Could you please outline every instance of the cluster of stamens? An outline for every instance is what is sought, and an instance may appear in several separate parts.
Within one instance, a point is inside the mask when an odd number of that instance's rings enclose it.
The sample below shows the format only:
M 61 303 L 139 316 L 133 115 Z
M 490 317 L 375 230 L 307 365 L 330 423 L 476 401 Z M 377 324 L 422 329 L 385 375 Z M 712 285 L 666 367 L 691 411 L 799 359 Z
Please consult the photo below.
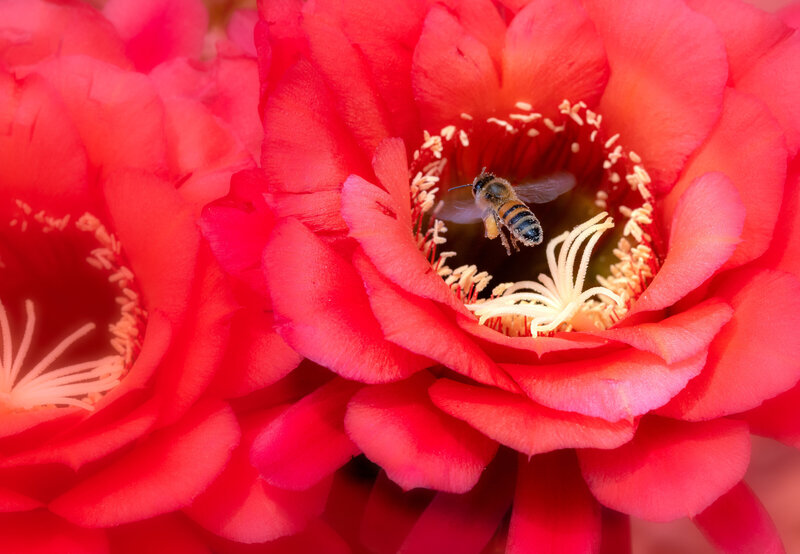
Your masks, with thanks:
M 536 279 L 498 285 L 487 299 L 478 296 L 487 287 L 492 276 L 473 265 L 464 265 L 451 269 L 446 262 L 457 253 L 441 249 L 446 242 L 447 225 L 435 216 L 442 175 L 449 164 L 453 168 L 470 144 L 476 122 L 470 114 L 462 114 L 463 128 L 452 125 L 443 128 L 437 136 L 425 132 L 423 145 L 414 153 L 411 168 L 411 194 L 415 236 L 421 250 L 444 281 L 478 318 L 479 322 L 510 336 L 534 336 L 561 331 L 611 327 L 627 312 L 632 301 L 640 295 L 657 271 L 663 254 L 654 248 L 653 197 L 648 186 L 651 180 L 638 155 L 621 147 L 618 134 L 605 138 L 602 126 L 602 117 L 580 102 L 573 104 L 565 99 L 559 106 L 561 118 L 557 121 L 534 112 L 529 104 L 520 102 L 515 105 L 520 111 L 503 119 L 491 117 L 480 123 L 496 127 L 501 136 L 516 140 L 512 160 L 525 160 L 526 141 L 535 141 L 548 136 L 567 138 L 569 154 L 576 155 L 588 144 L 603 155 L 601 184 L 596 188 L 594 204 L 601 211 L 573 229 L 550 240 L 546 247 L 549 275 L 539 274 Z M 613 252 L 618 261 L 610 265 L 607 275 L 595 275 L 599 285 L 585 289 L 592 252 L 603 233 L 614 228 L 614 217 L 623 222 L 621 235 Z M 619 198 L 636 199 L 634 208 L 619 204 Z M 606 211 L 610 205 L 617 206 L 612 219 Z
M 87 213 L 74 223 L 74 229 L 92 236 L 97 245 L 86 259 L 86 263 L 96 270 L 107 274 L 107 281 L 119 291 L 115 300 L 119 310 L 119 318 L 108 326 L 109 338 L 109 354 L 93 360 L 59 366 L 57 360 L 83 338 L 95 331 L 96 323 L 85 323 L 68 335 L 30 367 L 26 365 L 36 329 L 36 312 L 34 302 L 28 298 L 24 303 L 26 318 L 21 338 L 17 341 L 13 339 L 11 322 L 5 306 L 0 300 L 0 406 L 8 410 L 26 410 L 43 407 L 72 406 L 91 411 L 102 395 L 118 385 L 132 364 L 141 347 L 141 339 L 147 315 L 141 305 L 140 296 L 136 291 L 132 272 L 123 262 L 120 242 L 106 228 L 99 219 Z M 70 217 L 56 218 L 41 211 L 36 213 L 25 203 L 17 201 L 20 215 L 9 223 L 13 227 L 17 226 L 22 232 L 50 233 L 69 229 Z

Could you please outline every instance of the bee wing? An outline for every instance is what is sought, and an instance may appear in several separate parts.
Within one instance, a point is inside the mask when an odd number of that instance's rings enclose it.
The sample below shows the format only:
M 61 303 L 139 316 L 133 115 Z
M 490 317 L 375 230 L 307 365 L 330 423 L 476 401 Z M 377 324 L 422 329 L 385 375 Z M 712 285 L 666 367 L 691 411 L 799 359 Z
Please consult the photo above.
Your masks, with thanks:
M 464 199 L 460 200 L 453 200 L 441 202 L 434 211 L 435 218 L 456 223 L 472 223 L 481 220 L 483 215 L 484 209 L 477 205 L 474 199 Z
M 521 200 L 528 203 L 546 203 L 553 200 L 572 189 L 576 184 L 576 179 L 574 175 L 565 171 L 559 171 L 543 177 L 517 185 L 513 189 Z

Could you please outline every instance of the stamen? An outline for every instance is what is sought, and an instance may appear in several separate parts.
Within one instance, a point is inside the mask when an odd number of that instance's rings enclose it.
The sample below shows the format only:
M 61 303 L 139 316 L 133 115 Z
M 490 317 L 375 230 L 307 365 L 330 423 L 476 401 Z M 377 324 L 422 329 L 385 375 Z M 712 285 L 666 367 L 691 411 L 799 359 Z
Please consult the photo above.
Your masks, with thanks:
M 551 240 L 547 247 L 547 258 L 551 275 L 538 275 L 539 283 L 528 281 L 519 282 L 509 287 L 497 298 L 465 305 L 478 316 L 481 324 L 492 318 L 521 316 L 531 318 L 530 333 L 535 335 L 554 331 L 573 317 L 587 300 L 596 295 L 604 296 L 622 307 L 624 301 L 611 290 L 603 286 L 593 287 L 584 292 L 583 287 L 591 254 L 599 238 L 606 230 L 614 227 L 613 221 L 605 211 L 573 229 Z M 579 261 L 577 274 L 575 270 L 575 262 L 579 251 L 587 240 Z M 561 247 L 556 262 L 555 249 L 560 243 Z M 517 292 L 526 290 L 534 292 Z

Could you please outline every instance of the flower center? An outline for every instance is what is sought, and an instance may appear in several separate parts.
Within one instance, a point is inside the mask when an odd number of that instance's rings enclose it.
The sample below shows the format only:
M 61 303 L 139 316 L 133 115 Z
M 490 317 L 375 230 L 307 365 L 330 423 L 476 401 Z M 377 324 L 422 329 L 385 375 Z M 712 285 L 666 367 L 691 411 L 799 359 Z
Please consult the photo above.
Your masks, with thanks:
M 449 125 L 436 134 L 425 132 L 423 144 L 414 153 L 410 174 L 414 231 L 419 246 L 437 272 L 483 324 L 509 336 L 531 336 L 611 326 L 625 314 L 633 300 L 642 293 L 664 260 L 663 242 L 654 223 L 654 199 L 649 189 L 650 178 L 638 154 L 624 150 L 617 135 L 607 137 L 602 125 L 602 116 L 588 109 L 584 103 L 565 100 L 559 105 L 559 116 L 552 119 L 535 112 L 524 101 L 516 104 L 518 111 L 503 119 L 493 117 L 480 121 L 465 113 L 458 125 Z M 484 292 L 493 278 L 500 282 L 488 295 Z
M 16 201 L 16 213 L 0 231 L 0 392 L 0 411 L 22 411 L 45 407 L 77 407 L 91 411 L 103 395 L 118 385 L 133 363 L 141 347 L 141 338 L 146 320 L 133 274 L 124 262 L 121 245 L 98 218 L 88 213 L 72 223 L 69 215 L 57 219 L 41 210 L 37 213 L 23 201 Z

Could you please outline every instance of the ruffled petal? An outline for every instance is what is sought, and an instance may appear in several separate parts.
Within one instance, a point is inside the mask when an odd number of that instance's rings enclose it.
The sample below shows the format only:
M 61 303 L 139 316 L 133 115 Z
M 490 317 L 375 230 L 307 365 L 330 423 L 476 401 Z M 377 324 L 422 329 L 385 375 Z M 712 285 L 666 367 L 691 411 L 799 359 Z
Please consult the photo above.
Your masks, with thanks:
M 758 407 L 736 416 L 746 421 L 754 434 L 773 438 L 796 448 L 800 448 L 800 419 L 789 414 L 794 414 L 800 404 L 800 385 L 795 385 L 794 387 L 783 393 L 766 401 Z
M 344 432 L 343 421 L 347 404 L 360 385 L 340 378 L 335 378 L 291 406 L 271 421 L 265 424 L 254 441 L 250 454 L 251 462 L 259 471 L 266 482 L 273 486 L 294 490 L 305 490 L 331 474 L 359 451 Z
M 685 311 L 654 323 L 647 323 L 587 333 L 626 343 L 637 349 L 656 354 L 669 364 L 682 361 L 706 349 L 722 327 L 732 318 L 733 310 L 727 303 L 717 299 L 710 299 Z
M 582 101 L 591 106 L 595 105 L 603 92 L 609 76 L 609 70 L 603 46 L 593 24 L 589 20 L 581 4 L 576 0 L 533 0 L 515 16 L 508 29 L 503 57 L 503 76 L 502 93 L 510 109 L 519 101 L 528 102 L 537 112 L 557 113 L 557 107 L 565 98 L 575 103 Z
M 51 511 L 70 521 L 85 527 L 107 527 L 155 516 L 187 506 L 222 470 L 239 440 L 239 428 L 232 409 L 212 402 L 198 405 L 177 424 L 151 435 L 135 449 L 110 465 L 89 477 L 53 501 L 49 507 Z
M 738 82 L 739 78 L 750 69 L 759 58 L 791 33 L 776 15 L 740 0 L 685 0 L 690 8 L 712 20 L 724 39 L 730 70 L 730 77 L 734 84 Z
M 88 529 L 70 524 L 46 511 L 40 510 L 32 512 L 0 515 L 0 543 L 5 551 L 29 554 L 51 554 L 55 552 L 68 552 L 72 554 L 109 554 L 109 545 L 103 530 Z
M 140 554 L 144 552 L 179 552 L 183 554 L 212 554 L 212 551 L 191 521 L 179 513 L 170 514 L 114 527 L 106 530 L 109 540 L 111 551 L 115 554 Z
M 457 552 L 465 554 L 479 554 L 493 536 L 512 503 L 515 475 L 513 454 L 502 452 L 485 471 L 480 482 L 470 491 L 464 494 L 438 493 L 416 522 L 398 551 L 411 553 L 434 552 Z
M 561 554 L 598 552 L 600 546 L 601 528 L 601 507 L 592 496 L 581 476 L 574 452 L 561 451 L 534 457 L 528 461 L 520 457 L 515 497 L 509 530 L 507 553 L 512 554 L 521 554 L 530 552 L 531 545 L 535 545 L 538 552 L 548 552 Z
M 767 105 L 782 127 L 786 137 L 790 155 L 794 156 L 800 147 L 800 105 L 796 100 L 800 94 L 800 36 L 796 33 L 777 45 L 759 59 L 751 69 L 743 75 L 736 85 L 737 89 L 757 97 Z
M 426 390 L 435 380 L 430 374 L 421 373 L 411 379 L 397 383 L 368 387 L 357 393 L 349 403 L 345 419 L 345 426 L 349 435 L 369 459 L 381 466 L 390 478 L 406 490 L 422 487 L 461 494 L 472 489 L 497 451 L 497 445 L 462 422 L 443 414 L 431 403 Z
M 800 320 L 800 282 L 793 276 L 779 272 L 764 271 L 756 274 L 733 275 L 724 281 L 717 294 L 729 300 L 734 310 L 733 318 L 720 332 L 711 344 L 706 366 L 700 376 L 690 382 L 663 410 L 664 414 L 685 420 L 702 420 L 724 416 L 750 409 L 794 386 L 800 378 L 800 365 L 795 354 L 800 350 L 800 335 L 797 331 Z
M 124 68 L 131 65 L 124 52 L 124 45 L 113 26 L 96 10 L 84 3 L 54 3 L 41 0 L 8 0 L 0 3 L 0 19 L 3 23 L 3 30 L 0 34 L 0 62 L 7 67 L 30 65 L 51 56 L 88 55 Z
M 431 301 L 410 295 L 381 276 L 363 254 L 357 252 L 354 256 L 354 264 L 364 280 L 372 310 L 379 321 L 386 339 L 406 349 L 436 361 L 449 368 L 479 382 L 512 391 L 519 391 L 515 383 L 460 329 L 442 313 L 438 306 Z
M 427 391 L 433 402 L 442 411 L 466 422 L 487 436 L 505 445 L 529 456 L 566 448 L 616 448 L 633 438 L 635 427 L 631 422 L 624 420 L 615 423 L 570 412 L 557 411 L 534 403 L 523 396 L 488 388 L 480 388 L 445 379 L 440 379 Z
M 723 40 L 712 22 L 691 10 L 681 0 L 658 0 L 645 3 L 637 0 L 587 0 L 583 3 L 602 39 L 611 69 L 611 76 L 598 109 L 602 113 L 608 134 L 620 133 L 622 144 L 640 154 L 652 176 L 656 190 L 668 190 L 675 180 L 686 159 L 704 139 L 718 118 L 728 71 Z
M 722 419 L 700 423 L 687 423 L 651 417 L 642 419 L 634 440 L 615 450 L 582 450 L 578 452 L 582 472 L 594 496 L 604 505 L 633 516 L 652 521 L 667 521 L 685 516 L 692 517 L 701 512 L 741 480 L 749 463 L 750 445 L 747 424 Z
M 127 54 L 138 70 L 146 72 L 162 62 L 172 58 L 182 56 L 199 58 L 203 45 L 203 41 L 208 24 L 208 14 L 201 0 L 110 0 L 104 5 L 103 13 L 115 26 L 125 43 Z
M 278 324 L 278 331 L 287 343 L 301 354 L 343 376 L 371 383 L 387 382 L 403 378 L 429 365 L 427 361 L 385 340 L 379 324 L 372 313 L 360 277 L 350 265 L 298 222 L 290 220 L 276 226 L 264 254 L 264 267 Z
M 697 177 L 711 171 L 723 172 L 736 188 L 746 212 L 744 226 L 741 235 L 742 242 L 737 246 L 726 267 L 741 265 L 758 257 L 766 250 L 772 238 L 780 209 L 786 175 L 787 153 L 782 129 L 764 104 L 755 98 L 734 89 L 726 89 L 721 117 L 707 139 L 689 162 L 676 185 L 665 198 L 660 208 L 664 222 L 670 221 L 683 193 Z
M 441 7 L 434 7 L 429 12 L 414 53 L 412 69 L 412 82 L 414 93 L 421 110 L 423 128 L 433 131 L 460 120 L 460 114 L 465 112 L 477 117 L 491 114 L 497 106 L 499 98 L 499 79 L 487 48 L 464 28 L 455 17 Z
M 531 365 L 501 364 L 517 382 L 532 400 L 550 408 L 602 418 L 611 422 L 632 418 L 664 405 L 676 394 L 685 387 L 687 382 L 701 372 L 705 362 L 706 350 L 681 362 L 669 365 L 656 355 L 632 349 L 626 349 L 594 358 L 588 364 L 586 360 L 547 365 Z
M 668 252 L 664 263 L 646 290 L 635 302 L 629 314 L 666 308 L 694 290 L 713 275 L 731 256 L 738 244 L 745 217 L 745 209 L 741 202 L 738 192 L 727 177 L 720 173 L 707 173 L 694 180 L 681 197 L 676 206 L 672 220 Z
M 785 552 L 779 535 L 771 518 L 758 499 L 747 486 L 742 482 L 721 497 L 694 518 L 695 523 L 720 552 L 756 552 L 766 554 L 781 554 Z

